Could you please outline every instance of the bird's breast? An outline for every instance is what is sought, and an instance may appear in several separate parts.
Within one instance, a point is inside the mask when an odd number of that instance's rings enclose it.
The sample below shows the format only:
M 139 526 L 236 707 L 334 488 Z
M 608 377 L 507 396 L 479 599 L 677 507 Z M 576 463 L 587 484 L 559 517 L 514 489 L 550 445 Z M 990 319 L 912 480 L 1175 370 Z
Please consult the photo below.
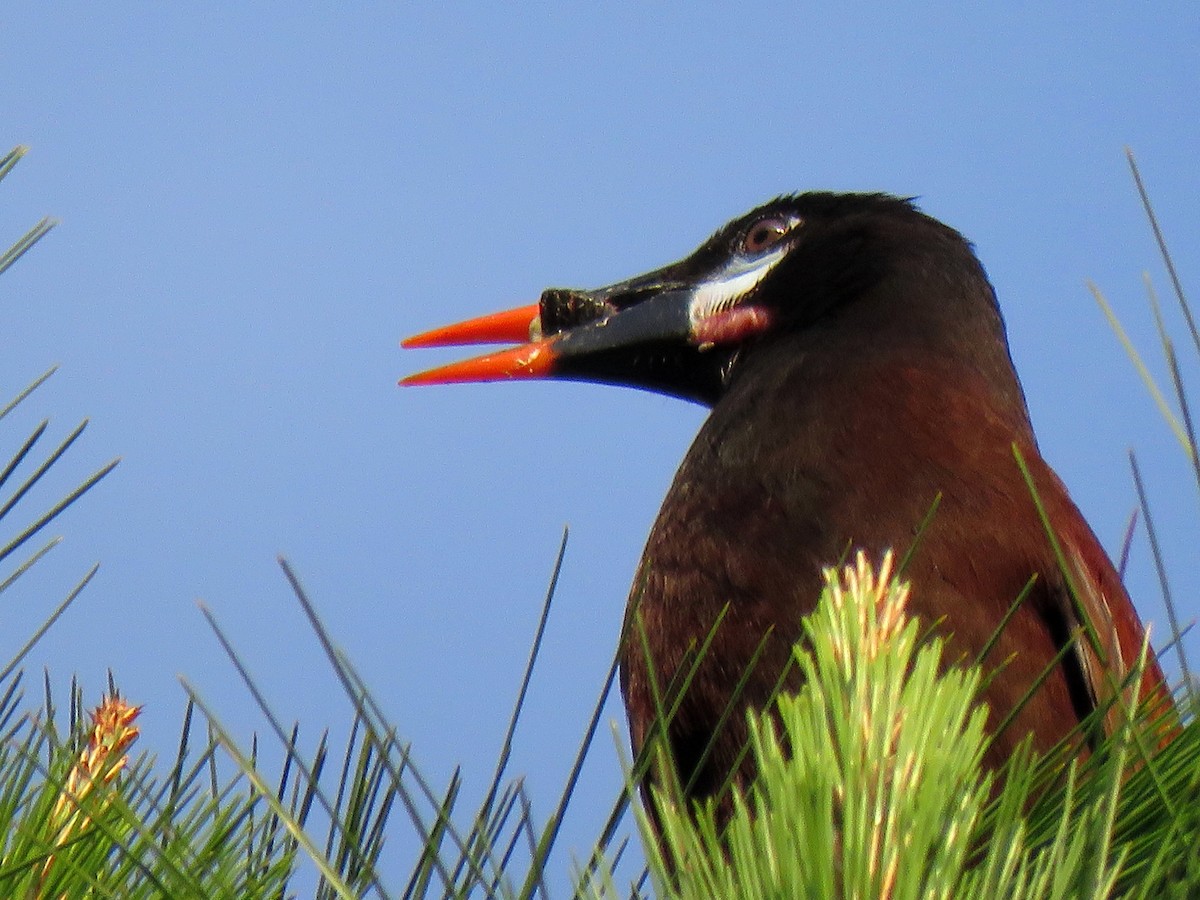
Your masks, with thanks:
M 753 659 L 765 674 L 781 671 L 820 592 L 821 571 L 860 547 L 876 558 L 889 548 L 903 556 L 935 503 L 941 503 L 905 573 L 914 583 L 913 608 L 930 623 L 953 614 L 983 641 L 1030 576 L 1029 554 L 1010 540 L 1005 553 L 1002 530 L 1027 525 L 1030 539 L 1039 538 L 1034 508 L 1012 456 L 1013 441 L 1033 447 L 1023 411 L 1014 419 L 989 410 L 985 394 L 963 380 L 900 367 L 858 383 L 824 384 L 799 372 L 742 384 L 715 407 L 681 465 L 650 534 L 628 606 L 623 678 L 632 721 L 651 704 L 655 690 L 686 678 L 692 682 L 680 712 L 684 728 L 704 729 L 728 705 L 730 691 Z M 764 702 L 776 679 L 766 676 L 747 679 L 752 695 L 739 698 L 752 704 Z M 971 607 L 973 587 L 986 582 L 993 594 Z M 708 644 L 706 659 L 696 665 L 695 648 Z

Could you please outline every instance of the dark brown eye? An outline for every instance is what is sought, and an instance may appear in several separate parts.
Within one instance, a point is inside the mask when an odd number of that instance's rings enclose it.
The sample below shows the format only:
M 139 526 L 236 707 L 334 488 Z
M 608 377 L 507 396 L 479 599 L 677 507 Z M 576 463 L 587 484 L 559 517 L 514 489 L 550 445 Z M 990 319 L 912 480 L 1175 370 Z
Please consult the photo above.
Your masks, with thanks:
M 757 254 L 767 250 L 774 246 L 796 226 L 800 221 L 797 217 L 782 215 L 772 215 L 754 222 L 744 234 L 741 249 L 743 253 L 752 254 Z

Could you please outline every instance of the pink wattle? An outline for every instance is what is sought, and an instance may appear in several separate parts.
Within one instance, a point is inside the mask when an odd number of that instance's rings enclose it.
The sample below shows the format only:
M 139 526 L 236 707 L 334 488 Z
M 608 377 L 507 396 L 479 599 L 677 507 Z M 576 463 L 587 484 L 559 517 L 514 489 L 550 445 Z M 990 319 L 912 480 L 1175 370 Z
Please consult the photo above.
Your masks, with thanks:
M 706 316 L 695 323 L 692 336 L 693 341 L 701 345 L 718 345 L 738 343 L 764 332 L 771 326 L 772 315 L 765 308 L 752 306 L 736 306 L 729 309 Z

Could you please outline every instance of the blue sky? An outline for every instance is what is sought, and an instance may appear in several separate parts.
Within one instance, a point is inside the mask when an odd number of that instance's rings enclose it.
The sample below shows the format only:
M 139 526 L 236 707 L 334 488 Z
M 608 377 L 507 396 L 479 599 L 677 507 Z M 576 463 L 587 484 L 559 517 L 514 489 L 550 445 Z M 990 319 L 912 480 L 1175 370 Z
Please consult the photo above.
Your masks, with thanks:
M 1170 290 L 1121 154 L 1135 150 L 1185 283 L 1197 291 L 1200 223 L 1200 18 L 1192 4 L 925 5 L 920 11 L 876 5 L 645 6 L 304 4 L 298 7 L 63 4 L 9 8 L 0 45 L 4 146 L 31 144 L 32 151 L 0 188 L 0 244 L 49 213 L 63 224 L 0 280 L 0 395 L 11 396 L 54 362 L 62 369 L 0 432 L 10 454 L 43 415 L 52 417 L 49 440 L 90 416 L 89 430 L 23 512 L 28 517 L 113 455 L 123 464 L 56 527 L 68 540 L 4 598 L 6 645 L 14 649 L 94 560 L 103 564 L 95 581 L 29 660 L 62 690 L 77 672 L 94 699 L 109 668 L 130 698 L 146 705 L 143 744 L 169 757 L 185 697 L 175 675 L 186 674 L 243 739 L 262 725 L 194 605 L 208 602 L 284 717 L 301 719 L 309 736 L 346 720 L 346 708 L 273 559 L 283 553 L 296 568 L 330 627 L 435 777 L 462 762 L 473 797 L 489 774 L 564 523 L 573 531 L 543 658 L 512 765 L 547 815 L 609 661 L 633 569 L 663 493 L 705 411 L 664 397 L 586 385 L 552 383 L 397 389 L 398 377 L 455 355 L 400 352 L 398 338 L 437 324 L 534 300 L 546 285 L 600 285 L 679 258 L 724 221 L 779 193 L 812 188 L 882 190 L 908 195 L 973 240 L 997 288 L 1041 444 L 1107 547 L 1114 550 L 1135 500 L 1125 451 L 1138 449 L 1185 619 L 1196 615 L 1198 496 L 1187 464 L 1086 289 L 1089 278 L 1106 292 L 1163 381 L 1141 277 L 1148 270 L 1165 301 Z M 596 833 L 621 776 L 607 734 L 588 769 L 566 840 L 581 852 Z M 1128 578 L 1141 611 L 1167 633 L 1144 535 L 1139 533 Z M 1194 384 L 1198 361 L 1169 302 L 1166 311 Z M 401 870 L 413 852 L 398 827 L 388 852 Z

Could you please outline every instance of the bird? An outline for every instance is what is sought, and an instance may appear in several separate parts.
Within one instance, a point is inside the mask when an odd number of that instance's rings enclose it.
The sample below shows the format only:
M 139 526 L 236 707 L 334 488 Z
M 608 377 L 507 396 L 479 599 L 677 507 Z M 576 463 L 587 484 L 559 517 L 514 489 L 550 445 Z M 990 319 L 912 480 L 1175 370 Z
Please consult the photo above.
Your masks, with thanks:
M 620 648 L 621 684 L 634 752 L 642 752 L 659 727 L 689 798 L 724 800 L 723 785 L 752 781 L 745 710 L 767 708 L 779 684 L 796 685 L 788 660 L 820 593 L 822 569 L 853 551 L 905 553 L 911 613 L 945 637 L 951 661 L 983 661 L 990 740 L 983 763 L 998 771 L 1026 739 L 1039 752 L 1089 753 L 1112 727 L 1121 697 L 1172 706 L 1162 670 L 1152 651 L 1137 674 L 1146 632 L 1110 558 L 1038 448 L 995 291 L 969 241 L 907 199 L 883 193 L 808 192 L 777 197 L 720 228 L 686 258 L 649 273 L 597 289 L 546 289 L 537 303 L 426 332 L 401 343 L 410 348 L 498 342 L 514 346 L 407 377 L 408 385 L 537 378 L 590 381 L 644 389 L 703 404 L 711 409 L 670 486 L 651 531 L 628 600 Z M 663 690 L 687 682 L 668 722 L 660 722 Z

